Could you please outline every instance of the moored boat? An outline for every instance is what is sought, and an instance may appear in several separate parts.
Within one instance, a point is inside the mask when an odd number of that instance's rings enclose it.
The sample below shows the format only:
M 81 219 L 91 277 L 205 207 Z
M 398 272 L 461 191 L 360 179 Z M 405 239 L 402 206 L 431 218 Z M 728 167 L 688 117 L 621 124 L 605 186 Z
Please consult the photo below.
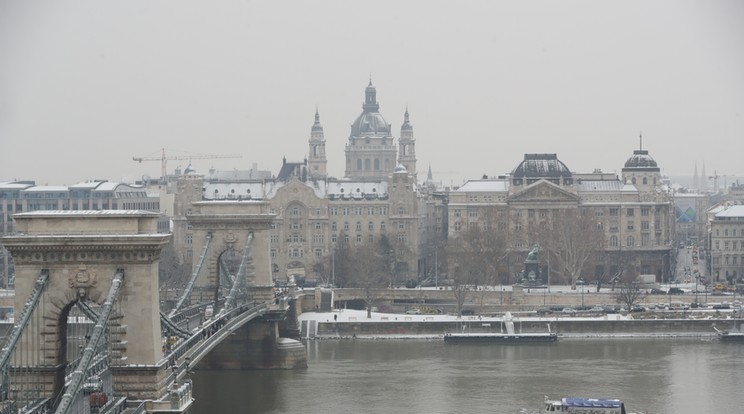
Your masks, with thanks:
M 507 343 L 532 343 L 553 342 L 557 341 L 558 337 L 556 332 L 552 332 L 548 323 L 548 332 L 529 333 L 515 332 L 514 323 L 511 313 L 507 312 L 501 322 L 502 332 L 483 332 L 473 333 L 469 332 L 455 333 L 448 333 L 444 335 L 444 341 L 452 343 L 469 343 L 484 342 Z
M 736 331 L 732 332 L 725 330 L 719 330 L 714 324 L 713 328 L 717 333 L 720 340 L 724 341 L 739 342 L 739 341 L 744 342 L 744 332 Z
M 444 335 L 445 342 L 461 342 L 465 343 L 480 342 L 524 343 L 543 342 L 553 342 L 557 341 L 557 334 L 553 332 L 548 332 L 544 333 L 517 333 L 513 334 L 503 333 L 448 333 Z
M 552 400 L 546 396 L 542 410 L 532 410 L 526 409 L 520 410 L 520 414 L 535 414 L 553 412 L 572 414 L 633 414 L 626 411 L 625 405 L 621 400 L 613 398 L 592 398 L 570 397 L 565 397 L 558 400 Z

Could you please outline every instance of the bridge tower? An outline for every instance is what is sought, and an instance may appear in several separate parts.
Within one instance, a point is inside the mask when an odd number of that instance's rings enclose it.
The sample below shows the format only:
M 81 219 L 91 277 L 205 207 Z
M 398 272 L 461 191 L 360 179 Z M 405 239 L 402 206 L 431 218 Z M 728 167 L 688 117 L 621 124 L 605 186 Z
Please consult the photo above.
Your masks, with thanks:
M 250 235 L 250 254 L 245 263 L 244 280 L 250 300 L 257 301 L 271 300 L 273 296 L 273 283 L 271 274 L 269 230 L 276 215 L 269 212 L 268 202 L 253 200 L 233 201 L 202 201 L 192 203 L 192 210 L 185 216 L 193 231 L 193 268 L 198 268 L 198 261 L 203 260 L 207 268 L 198 275 L 193 293 L 195 302 L 203 302 L 219 296 L 220 274 L 223 270 L 220 266 L 220 259 L 228 255 L 239 257 Z M 197 252 L 204 252 L 203 258 L 196 256 Z M 205 252 L 205 243 L 209 243 Z
M 34 384 L 42 383 L 45 396 L 53 397 L 62 390 L 66 366 L 67 320 L 70 309 L 79 301 L 89 301 L 102 305 L 118 271 L 123 271 L 125 277 L 116 301 L 115 322 L 110 322 L 109 328 L 112 345 L 112 366 L 115 392 L 141 399 L 157 398 L 168 374 L 167 368 L 157 362 L 163 359 L 159 310 L 158 267 L 161 248 L 169 239 L 170 235 L 157 233 L 157 213 L 138 211 L 39 211 L 13 215 L 18 233 L 2 238 L 4 246 L 10 251 L 15 265 L 16 279 L 15 309 L 21 309 L 34 288 L 34 283 L 41 272 L 48 272 L 48 279 L 39 303 L 35 308 L 17 347 L 24 349 L 22 365 L 31 369 L 22 371 L 33 377 Z

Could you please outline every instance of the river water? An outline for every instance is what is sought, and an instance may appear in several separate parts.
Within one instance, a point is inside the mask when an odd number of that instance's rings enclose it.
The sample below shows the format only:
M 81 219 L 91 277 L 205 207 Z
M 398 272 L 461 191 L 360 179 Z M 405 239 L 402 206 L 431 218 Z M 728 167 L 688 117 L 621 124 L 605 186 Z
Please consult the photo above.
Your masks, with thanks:
M 294 371 L 198 371 L 193 375 L 196 401 L 193 414 L 251 413 L 517 413 L 520 408 L 541 408 L 544 396 L 614 397 L 622 399 L 629 409 L 657 414 L 744 413 L 744 344 L 723 343 L 716 340 L 684 339 L 564 339 L 552 344 L 501 345 L 487 344 L 445 344 L 440 340 L 323 340 L 307 342 L 308 370 Z

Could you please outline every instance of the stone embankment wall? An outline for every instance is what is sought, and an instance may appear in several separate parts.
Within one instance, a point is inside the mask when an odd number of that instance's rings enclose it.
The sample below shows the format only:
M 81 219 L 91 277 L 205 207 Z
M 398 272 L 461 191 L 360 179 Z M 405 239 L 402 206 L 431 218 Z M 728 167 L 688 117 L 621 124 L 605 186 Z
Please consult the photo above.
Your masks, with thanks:
M 716 335 L 712 327 L 714 323 L 720 330 L 744 329 L 744 319 L 699 320 L 677 319 L 653 320 L 596 320 L 561 318 L 547 318 L 542 320 L 533 320 L 514 323 L 516 332 L 547 332 L 549 323 L 551 330 L 564 337 L 664 336 L 712 337 Z M 308 332 L 303 328 L 302 337 L 332 338 L 395 337 L 437 337 L 449 332 L 470 332 L 474 333 L 493 332 L 501 332 L 501 325 L 499 321 L 480 320 L 476 318 L 459 321 L 395 321 L 373 322 L 317 322 L 317 332 Z

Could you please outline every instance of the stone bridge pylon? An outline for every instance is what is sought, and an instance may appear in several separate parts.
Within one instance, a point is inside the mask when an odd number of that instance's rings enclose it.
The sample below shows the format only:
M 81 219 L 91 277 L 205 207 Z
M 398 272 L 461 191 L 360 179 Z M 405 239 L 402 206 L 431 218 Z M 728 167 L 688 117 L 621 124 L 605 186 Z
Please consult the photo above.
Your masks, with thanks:
M 158 266 L 162 246 L 168 242 L 170 235 L 157 233 L 157 213 L 138 211 L 41 211 L 15 214 L 17 234 L 3 237 L 3 244 L 11 253 L 15 265 L 16 281 L 15 309 L 21 309 L 31 294 L 38 276 L 44 271 L 49 275 L 39 303 L 34 310 L 16 348 L 24 349 L 20 364 L 33 369 L 34 380 L 38 383 L 40 377 L 46 396 L 53 396 L 62 389 L 66 367 L 67 319 L 70 309 L 79 301 L 93 302 L 100 305 L 104 302 L 117 272 L 123 272 L 124 277 L 115 306 L 116 320 L 110 321 L 111 363 L 115 379 L 114 383 L 120 393 L 155 399 L 168 372 L 156 367 L 163 357 L 161 340 L 160 303 L 158 284 Z M 150 367 L 147 373 L 131 371 L 130 366 Z
M 271 271 L 269 230 L 276 215 L 269 212 L 268 202 L 245 200 L 241 201 L 204 201 L 192 203 L 192 210 L 185 216 L 193 231 L 193 269 L 199 268 L 199 262 L 203 260 L 192 295 L 196 296 L 191 301 L 202 302 L 219 296 L 220 274 L 227 271 L 225 264 L 231 256 L 235 268 L 228 270 L 234 276 L 241 276 L 247 289 L 248 299 L 256 302 L 271 300 L 273 293 L 273 283 Z M 241 255 L 246 246 L 249 242 L 250 254 L 243 262 Z M 243 275 L 237 275 L 238 263 L 244 266 Z M 205 251 L 205 242 L 209 244 Z

